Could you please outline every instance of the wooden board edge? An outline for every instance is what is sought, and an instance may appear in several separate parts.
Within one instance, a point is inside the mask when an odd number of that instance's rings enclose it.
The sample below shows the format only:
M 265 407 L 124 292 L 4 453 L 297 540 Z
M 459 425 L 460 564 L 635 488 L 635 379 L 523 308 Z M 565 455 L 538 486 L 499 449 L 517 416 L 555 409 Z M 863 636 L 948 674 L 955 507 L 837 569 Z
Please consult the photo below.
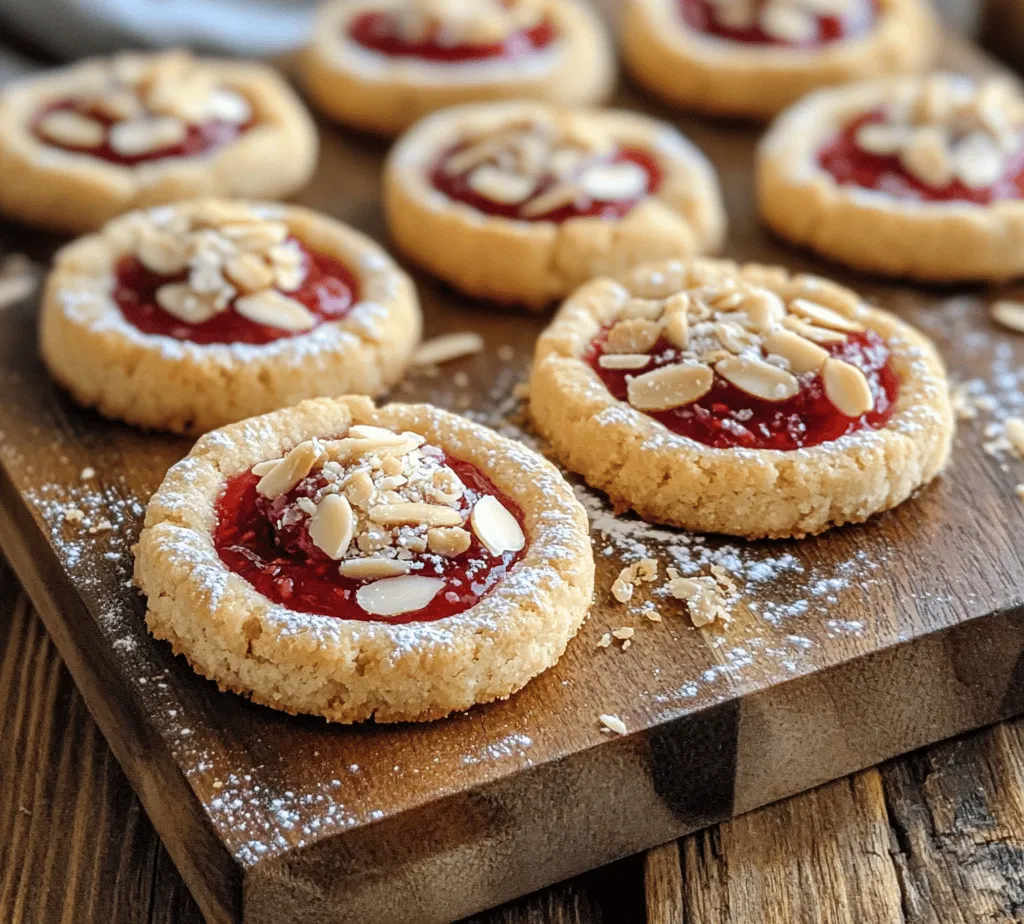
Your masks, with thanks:
M 238 924 L 241 920 L 242 868 L 221 843 L 198 798 L 178 769 L 170 750 L 157 733 L 150 731 L 135 697 L 123 687 L 111 688 L 109 679 L 116 676 L 114 665 L 103 663 L 110 654 L 94 620 L 4 468 L 0 464 L 0 547 L 32 602 L 90 711 L 209 924 Z M 64 623 L 73 621 L 81 633 L 72 638 Z M 64 615 L 69 607 L 81 611 L 73 620 Z

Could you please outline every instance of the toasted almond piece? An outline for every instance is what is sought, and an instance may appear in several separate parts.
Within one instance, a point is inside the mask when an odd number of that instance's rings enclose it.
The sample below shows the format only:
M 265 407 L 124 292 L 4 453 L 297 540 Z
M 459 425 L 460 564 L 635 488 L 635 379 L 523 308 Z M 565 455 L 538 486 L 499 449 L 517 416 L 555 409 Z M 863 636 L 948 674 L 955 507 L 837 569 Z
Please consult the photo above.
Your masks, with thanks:
M 740 354 L 753 345 L 756 341 L 752 335 L 735 324 L 720 321 L 714 325 L 714 332 L 716 337 L 723 346 L 732 353 Z
M 108 135 L 108 142 L 112 150 L 123 156 L 136 156 L 150 153 L 180 144 L 185 138 L 187 131 L 186 125 L 179 119 L 169 116 L 151 117 L 115 123 L 110 128 Z
M 552 175 L 560 178 L 564 178 L 575 172 L 587 157 L 587 153 L 575 147 L 561 147 L 551 153 L 547 163 L 547 168 Z
M 45 138 L 62 146 L 77 148 L 97 148 L 103 143 L 106 131 L 103 124 L 89 117 L 70 110 L 56 110 L 47 114 L 38 124 L 38 129 Z
M 660 318 L 664 310 L 661 300 L 634 297 L 630 297 L 619 311 L 619 319 L 624 320 L 635 319 L 656 320 Z
M 320 456 L 318 448 L 312 440 L 306 440 L 295 447 L 268 472 L 261 479 L 256 485 L 257 492 L 271 500 L 292 489 L 309 474 Z
M 337 494 L 328 494 L 322 498 L 310 520 L 308 527 L 309 535 L 313 543 L 332 559 L 337 561 L 343 558 L 352 540 L 356 523 L 354 514 L 348 500 L 344 496 Z
M 474 506 L 470 518 L 471 527 L 479 540 L 494 556 L 500 556 L 506 552 L 516 552 L 524 548 L 526 541 L 523 531 L 515 517 L 493 495 L 485 495 L 478 500 Z
M 580 197 L 580 190 L 577 185 L 567 182 L 559 182 L 523 205 L 520 211 L 524 218 L 539 218 L 565 206 L 573 204 Z
M 325 450 L 330 459 L 340 462 L 347 462 L 365 455 L 391 453 L 402 455 L 422 445 L 423 439 L 412 434 L 392 434 L 391 436 L 368 439 L 347 437 L 339 440 L 331 440 L 324 443 Z
M 274 274 L 265 261 L 254 252 L 243 252 L 229 259 L 225 266 L 225 272 L 229 280 L 236 285 L 240 291 L 246 294 L 251 294 L 271 287 L 274 283 Z
M 153 229 L 142 234 L 134 254 L 144 266 L 157 274 L 169 276 L 182 272 L 188 265 L 188 250 L 181 237 L 158 229 Z
M 606 353 L 617 353 L 634 354 L 647 352 L 655 345 L 661 333 L 662 327 L 660 323 L 640 318 L 617 321 L 608 332 L 605 347 Z
M 781 298 L 775 293 L 767 289 L 755 288 L 746 294 L 739 307 L 748 320 L 745 326 L 755 332 L 764 332 L 780 321 L 785 314 L 785 306 Z
M 809 321 L 813 324 L 834 330 L 845 332 L 861 332 L 865 330 L 864 326 L 814 301 L 803 298 L 796 298 L 789 305 L 789 311 Z
M 416 351 L 413 358 L 413 364 L 418 366 L 443 364 L 481 351 L 484 346 L 484 339 L 476 332 L 464 331 L 439 336 L 424 342 Z
M 250 469 L 251 473 L 259 477 L 262 477 L 274 469 L 282 460 L 279 457 L 278 459 L 268 460 L 256 464 Z
M 251 120 L 253 116 L 253 110 L 251 105 L 244 95 L 232 89 L 222 87 L 215 89 L 206 96 L 203 107 L 207 118 L 239 125 L 243 125 Z
M 467 179 L 467 183 L 472 190 L 484 198 L 497 203 L 507 205 L 516 205 L 522 203 L 534 193 L 536 182 L 533 177 L 516 173 L 488 164 L 484 164 L 474 169 Z
M 868 153 L 884 156 L 896 154 L 909 144 L 914 134 L 914 129 L 909 126 L 892 124 L 882 122 L 864 124 L 856 132 L 854 138 L 857 147 Z
M 295 332 L 309 330 L 316 326 L 317 319 L 304 305 L 272 289 L 267 289 L 257 293 L 240 297 L 234 303 L 234 308 L 239 314 L 255 323 Z
M 744 30 L 751 28 L 757 24 L 757 12 L 753 3 L 749 3 L 744 0 L 736 0 L 736 2 L 718 3 L 714 4 L 713 16 L 715 21 L 721 26 L 727 29 Z
M 638 164 L 628 161 L 610 164 L 594 164 L 585 169 L 579 178 L 579 182 L 585 194 L 594 199 L 605 202 L 619 202 L 639 198 L 646 193 L 649 181 L 647 172 Z
M 627 395 L 630 405 L 643 411 L 660 411 L 691 404 L 709 391 L 713 383 L 713 372 L 708 366 L 696 364 L 676 364 L 661 367 L 632 379 L 627 386 Z
M 819 344 L 838 343 L 846 340 L 846 335 L 840 332 L 827 329 L 810 324 L 793 315 L 787 315 L 781 320 L 784 328 L 798 334 L 806 339 Z
M 772 0 L 762 8 L 758 18 L 762 30 L 771 37 L 790 44 L 802 44 L 815 38 L 818 28 L 815 17 L 796 6 L 791 6 L 779 0 Z
M 1011 417 L 1004 422 L 1003 429 L 1003 435 L 1013 448 L 1018 456 L 1024 457 L 1024 420 L 1016 417 Z
M 136 119 L 144 114 L 144 105 L 135 92 L 128 89 L 121 89 L 97 94 L 88 101 L 90 109 L 114 122 Z
M 459 511 L 450 507 L 419 502 L 400 502 L 402 503 L 381 504 L 370 508 L 368 515 L 370 520 L 381 525 L 392 526 L 410 524 L 425 524 L 433 527 L 462 525 L 462 515 Z
M 932 188 L 944 190 L 954 179 L 953 161 L 950 155 L 948 131 L 939 127 L 925 127 L 916 130 L 912 139 L 900 152 L 900 163 L 914 177 Z
M 355 580 L 377 580 L 395 577 L 410 573 L 414 564 L 410 561 L 372 557 L 366 558 L 356 558 L 342 561 L 339 567 L 339 572 L 342 576 Z
M 182 321 L 192 324 L 201 324 L 220 312 L 215 297 L 196 293 L 188 283 L 168 283 L 157 289 L 155 298 L 158 305 L 170 314 Z
M 1018 333 L 1024 333 L 1024 304 L 1010 300 L 999 300 L 992 304 L 989 309 L 991 318 L 997 323 L 1008 329 Z
M 791 373 L 756 358 L 732 356 L 716 362 L 715 371 L 732 384 L 751 395 L 766 401 L 783 401 L 795 396 L 799 390 L 799 382 Z
M 915 107 L 915 116 L 917 121 L 928 123 L 946 123 L 951 113 L 953 98 L 948 84 L 942 75 L 937 74 L 929 77 L 923 83 Z
M 969 189 L 985 189 L 997 183 L 1006 171 L 1006 158 L 997 141 L 986 132 L 975 131 L 969 134 L 955 146 L 951 156 L 954 173 Z
M 265 252 L 285 242 L 289 233 L 289 229 L 285 222 L 262 220 L 255 216 L 255 220 L 225 222 L 218 227 L 219 233 L 231 240 L 239 249 Z M 279 261 L 281 256 L 275 251 Z
M 685 350 L 688 346 L 689 341 L 688 314 L 690 306 L 690 298 L 684 291 L 671 296 L 665 301 L 664 312 L 662 316 L 662 321 L 664 325 L 664 335 L 671 345 L 680 350 Z
M 432 528 L 428 530 L 427 537 L 428 546 L 431 552 L 449 558 L 453 558 L 467 551 L 471 545 L 472 537 L 468 531 L 460 527 L 450 527 L 448 528 Z
M 850 319 L 855 319 L 861 310 L 863 302 L 859 295 L 855 292 L 830 280 L 815 276 L 807 275 L 801 275 L 795 280 L 799 287 L 799 296 L 828 308 Z
M 598 362 L 601 368 L 620 370 L 634 370 L 643 368 L 648 365 L 651 360 L 651 356 L 647 354 L 604 354 L 599 357 Z
M 791 331 L 783 329 L 777 329 L 768 333 L 763 340 L 763 348 L 766 354 L 773 354 L 781 357 L 788 362 L 790 371 L 797 375 L 818 371 L 829 357 L 829 353 L 820 346 Z
M 858 417 L 872 409 L 874 401 L 868 381 L 861 370 L 855 366 L 840 359 L 829 357 L 822 366 L 822 379 L 826 396 L 833 405 L 843 414 L 850 417 Z
M 600 722 L 606 729 L 619 735 L 626 735 L 628 730 L 625 724 L 620 717 L 614 714 L 600 714 L 598 718 Z
M 499 137 L 492 137 L 473 143 L 454 153 L 447 158 L 444 165 L 444 172 L 450 176 L 459 176 L 477 167 L 502 150 L 508 143 L 506 139 Z
M 360 506 L 367 504 L 376 492 L 370 473 L 363 468 L 348 476 L 343 485 L 343 489 L 350 502 Z
M 356 593 L 356 601 L 368 614 L 386 617 L 399 615 L 424 609 L 444 587 L 446 582 L 442 579 L 415 575 L 405 575 L 381 580 L 361 586 Z
M 392 430 L 382 427 L 372 425 L 360 424 L 355 424 L 350 427 L 348 432 L 350 436 L 362 439 L 380 439 L 389 440 L 402 435 Z

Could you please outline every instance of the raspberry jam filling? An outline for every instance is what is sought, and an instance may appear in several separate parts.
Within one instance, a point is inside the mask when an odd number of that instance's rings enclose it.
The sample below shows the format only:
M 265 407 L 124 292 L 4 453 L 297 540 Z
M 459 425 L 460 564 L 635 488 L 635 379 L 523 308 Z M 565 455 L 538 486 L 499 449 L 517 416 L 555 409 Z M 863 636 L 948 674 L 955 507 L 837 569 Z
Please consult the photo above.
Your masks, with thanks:
M 187 271 L 171 276 L 161 275 L 149 269 L 134 255 L 126 255 L 116 266 L 113 298 L 126 320 L 142 332 L 200 344 L 221 344 L 238 343 L 259 345 L 294 336 L 296 332 L 256 322 L 239 314 L 233 307 L 234 298 L 225 310 L 200 323 L 189 323 L 161 308 L 156 299 L 157 290 L 165 284 L 184 281 L 188 276 Z M 305 274 L 299 289 L 287 293 L 288 297 L 300 303 L 314 315 L 317 324 L 344 319 L 359 298 L 358 285 L 353 274 L 336 259 L 312 250 L 293 238 L 289 238 L 303 253 Z
M 837 14 L 816 14 L 800 8 L 795 25 L 791 15 L 776 25 L 763 15 L 765 6 L 749 0 L 726 4 L 712 0 L 679 0 L 681 15 L 688 26 L 699 32 L 734 42 L 807 48 L 817 48 L 831 43 L 864 35 L 871 30 L 877 18 L 877 8 L 874 0 L 851 0 L 844 12 Z
M 184 138 L 178 143 L 133 154 L 122 153 L 114 150 L 109 141 L 109 130 L 117 121 L 97 109 L 82 105 L 74 99 L 64 99 L 45 107 L 38 112 L 32 122 L 32 133 L 47 145 L 76 153 L 86 154 L 104 161 L 121 166 L 133 166 L 166 158 L 199 156 L 232 142 L 255 125 L 253 120 L 243 124 L 221 120 L 212 120 L 201 123 L 186 123 Z M 59 143 L 56 139 L 46 136 L 39 127 L 45 118 L 55 112 L 71 112 L 85 116 L 103 126 L 106 131 L 104 140 L 97 146 L 79 146 L 68 143 Z
M 716 373 L 710 390 L 694 403 L 664 411 L 645 411 L 673 432 L 714 448 L 734 448 L 790 450 L 815 446 L 861 430 L 882 428 L 891 417 L 899 388 L 898 378 L 891 368 L 889 347 L 877 333 L 869 331 L 848 334 L 844 342 L 823 345 L 830 355 L 858 367 L 867 379 L 874 401 L 873 410 L 856 417 L 845 416 L 826 397 L 820 372 L 799 376 L 800 390 L 793 398 L 777 402 L 760 399 L 738 388 Z M 591 343 L 584 357 L 616 399 L 626 401 L 629 380 L 637 373 L 599 366 L 608 334 L 606 327 Z M 651 350 L 652 362 L 646 371 L 678 363 L 681 354 L 662 336 Z
M 369 613 L 361 604 L 360 589 L 404 579 L 399 577 L 356 579 L 341 575 L 338 561 L 328 556 L 311 538 L 311 510 L 329 480 L 324 468 L 313 471 L 291 489 L 271 500 L 256 490 L 261 478 L 249 471 L 232 478 L 217 503 L 218 523 L 214 532 L 214 543 L 221 561 L 271 601 L 298 612 L 352 620 L 402 623 L 435 621 L 464 612 L 485 597 L 525 553 L 525 544 L 518 550 L 492 554 L 469 524 L 471 512 L 482 497 L 495 498 L 523 529 L 523 513 L 475 466 L 425 445 L 421 451 L 430 457 L 432 466 L 450 468 L 465 489 L 455 506 L 470 537 L 467 548 L 458 554 L 439 555 L 422 548 L 424 528 L 397 527 L 376 544 L 390 542 L 389 555 L 397 549 L 412 575 L 444 582 L 425 606 L 393 615 Z M 357 534 L 341 566 L 354 558 L 365 562 L 367 553 L 360 555 L 366 534 Z M 381 473 L 375 472 L 372 479 L 381 488 Z
M 483 194 L 474 187 L 474 174 L 487 167 L 452 173 L 448 166 L 453 157 L 465 150 L 466 145 L 461 144 L 443 153 L 431 170 L 430 179 L 433 186 L 451 199 L 464 203 L 483 213 L 510 219 L 559 223 L 572 218 L 595 217 L 612 219 L 624 217 L 642 200 L 656 193 L 662 181 L 662 173 L 654 156 L 645 150 L 632 148 L 617 149 L 611 154 L 585 158 L 568 177 L 559 177 L 550 171 L 541 173 L 529 189 L 523 192 L 514 202 L 502 201 Z M 604 191 L 595 183 L 588 184 L 587 177 L 611 167 L 615 182 Z M 557 190 L 569 183 L 576 188 L 563 197 L 558 196 Z M 546 211 L 541 204 L 550 194 L 554 194 L 554 206 Z
M 365 48 L 386 56 L 413 58 L 440 63 L 459 63 L 502 58 L 514 59 L 537 52 L 551 45 L 558 36 L 553 21 L 545 17 L 532 27 L 513 30 L 500 41 L 478 43 L 443 40 L 440 27 L 434 26 L 426 37 L 413 39 L 403 36 L 398 17 L 386 11 L 367 11 L 356 17 L 348 28 L 350 38 Z
M 988 187 L 970 187 L 957 178 L 942 188 L 936 188 L 923 182 L 905 169 L 897 154 L 879 154 L 868 152 L 858 145 L 856 138 L 858 130 L 865 125 L 885 123 L 886 119 L 884 112 L 874 111 L 854 120 L 840 133 L 823 146 L 818 153 L 818 162 L 838 183 L 881 191 L 898 198 L 931 202 L 963 201 L 986 205 L 994 201 L 1019 199 L 1024 198 L 1024 136 L 1017 151 L 1006 159 L 1006 168 L 1001 179 Z

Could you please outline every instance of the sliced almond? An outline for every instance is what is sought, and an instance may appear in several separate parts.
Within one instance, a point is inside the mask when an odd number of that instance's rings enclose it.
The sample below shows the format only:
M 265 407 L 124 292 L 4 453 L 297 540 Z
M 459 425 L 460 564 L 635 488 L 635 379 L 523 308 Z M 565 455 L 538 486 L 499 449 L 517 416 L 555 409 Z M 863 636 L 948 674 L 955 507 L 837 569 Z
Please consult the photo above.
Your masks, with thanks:
M 789 305 L 789 311 L 805 319 L 815 325 L 843 332 L 861 332 L 865 330 L 864 326 L 814 301 L 802 298 L 796 298 Z
M 343 489 L 350 502 L 359 506 L 365 506 L 375 494 L 375 488 L 371 476 L 365 469 L 360 469 L 349 476 L 343 484 Z
M 271 287 L 274 283 L 274 274 L 265 261 L 254 252 L 243 252 L 229 259 L 225 266 L 225 272 L 228 279 L 237 286 L 240 291 L 246 294 L 252 294 Z
M 782 320 L 783 327 L 794 332 L 807 339 L 819 344 L 838 343 L 846 340 L 846 335 L 840 332 L 816 326 L 806 322 L 793 315 L 787 315 Z
M 327 454 L 333 461 L 346 462 L 370 454 L 394 453 L 402 455 L 422 445 L 424 440 L 414 434 L 392 434 L 387 437 L 363 438 L 355 438 L 351 437 L 327 441 L 324 445 Z
M 814 16 L 796 6 L 792 6 L 779 0 L 772 0 L 762 8 L 758 18 L 762 30 L 770 37 L 789 44 L 802 44 L 810 41 L 817 36 L 818 26 Z
M 382 504 L 370 508 L 368 515 L 371 521 L 386 526 L 409 525 L 418 525 L 423 524 L 434 527 L 453 526 L 462 525 L 462 515 L 459 511 L 450 507 L 419 502 L 404 502 L 400 503 Z
M 273 499 L 295 487 L 298 483 L 308 476 L 320 455 L 317 447 L 311 439 L 298 444 L 277 465 L 261 478 L 256 487 L 258 492 L 265 497 Z
M 278 459 L 268 460 L 258 463 L 251 468 L 251 473 L 259 477 L 262 477 L 274 469 L 282 460 Z
M 539 218 L 555 211 L 560 208 L 573 204 L 579 198 L 580 190 L 578 186 L 565 182 L 560 182 L 527 202 L 520 210 L 524 218 Z
M 238 92 L 227 88 L 216 88 L 206 96 L 203 107 L 207 118 L 239 125 L 247 124 L 253 117 L 253 108 L 245 96 Z
M 599 357 L 598 362 L 601 368 L 617 370 L 634 370 L 643 368 L 651 362 L 651 356 L 647 354 L 604 354 Z
M 805 276 L 798 277 L 796 281 L 800 289 L 800 296 L 832 310 L 850 319 L 856 318 L 862 307 L 862 299 L 853 291 L 830 280 L 815 276 Z
M 661 334 L 662 325 L 656 322 L 640 318 L 619 321 L 612 326 L 608 332 L 605 348 L 607 353 L 637 354 L 647 352 L 654 346 Z
M 526 541 L 525 536 L 517 520 L 501 503 L 497 498 L 491 495 L 485 495 L 478 500 L 474 506 L 470 518 L 470 523 L 475 534 L 482 544 L 496 557 L 508 552 L 517 552 L 524 548 Z
M 687 349 L 689 341 L 688 316 L 690 301 L 688 294 L 680 292 L 675 294 L 666 300 L 662 320 L 664 327 L 664 335 L 670 344 L 681 351 Z
M 822 379 L 826 396 L 833 405 L 843 414 L 850 417 L 858 417 L 872 409 L 874 402 L 868 381 L 861 370 L 855 366 L 842 360 L 830 357 L 825 363 L 822 369 Z
M 428 530 L 427 537 L 428 546 L 431 552 L 449 558 L 453 558 L 466 552 L 471 545 L 472 537 L 468 531 L 460 527 L 451 527 L 449 528 L 432 528 Z
M 115 122 L 136 119 L 144 114 L 144 105 L 135 92 L 127 89 L 122 89 L 98 94 L 89 100 L 89 108 Z
M 144 266 L 156 273 L 167 276 L 174 275 L 184 270 L 188 263 L 188 251 L 184 241 L 180 236 L 157 229 L 153 229 L 143 234 L 135 250 L 135 255 Z
M 756 358 L 734 356 L 717 361 L 714 371 L 738 388 L 762 400 L 775 402 L 787 400 L 795 396 L 799 391 L 799 381 L 789 372 Z
M 98 147 L 103 143 L 107 131 L 103 124 L 89 117 L 71 110 L 55 110 L 43 117 L 38 125 L 39 132 L 48 140 L 65 147 L 88 149 Z
M 339 560 L 343 558 L 352 540 L 356 522 L 353 512 L 348 500 L 340 494 L 327 494 L 317 506 L 316 512 L 311 516 L 308 527 L 309 535 L 312 542 L 333 560 Z
M 266 221 L 258 219 L 240 222 L 222 223 L 218 229 L 219 233 L 231 240 L 241 250 L 268 251 L 272 248 L 285 242 L 289 233 L 289 228 L 285 223 L 276 221 Z
M 635 297 L 630 297 L 618 312 L 621 320 L 635 319 L 658 320 L 663 313 L 664 309 L 661 300 Z
M 216 298 L 197 293 L 186 283 L 169 283 L 157 289 L 155 297 L 158 305 L 171 315 L 186 323 L 193 324 L 200 324 L 210 319 L 220 311 Z
M 426 607 L 445 586 L 445 581 L 441 579 L 414 575 L 405 575 L 381 580 L 361 586 L 356 593 L 356 601 L 368 614 L 386 617 L 395 616 L 417 611 Z
M 675 364 L 656 369 L 632 379 L 627 386 L 628 401 L 635 408 L 646 411 L 663 411 L 693 403 L 709 391 L 713 383 L 713 372 L 708 366 L 696 364 Z
M 1024 333 L 1024 304 L 1010 300 L 1001 300 L 992 304 L 990 308 L 990 315 L 993 320 L 1004 327 L 1018 333 Z
M 413 358 L 413 364 L 418 366 L 443 364 L 481 351 L 484 346 L 484 339 L 475 332 L 465 331 L 438 336 L 425 342 L 416 351 Z
M 969 134 L 957 144 L 952 153 L 953 170 L 957 178 L 970 189 L 985 189 L 994 185 L 1002 178 L 1006 170 L 1006 157 L 995 139 L 986 132 L 976 132 Z
M 467 183 L 474 192 L 486 199 L 503 205 L 518 205 L 530 197 L 536 188 L 536 182 L 533 177 L 510 172 L 489 164 L 485 164 L 476 168 L 467 179 Z
M 501 138 L 487 138 L 475 143 L 471 144 L 448 157 L 444 165 L 444 172 L 450 176 L 459 176 L 473 169 L 486 161 L 502 150 L 507 144 L 506 140 Z
M 755 332 L 764 332 L 780 321 L 785 314 L 785 306 L 781 298 L 775 293 L 767 289 L 756 288 L 747 293 L 740 305 L 742 312 L 747 318 L 746 327 Z
M 763 341 L 763 348 L 766 354 L 771 354 L 781 357 L 787 361 L 790 371 L 797 375 L 818 371 L 829 357 L 829 353 L 820 346 L 791 331 L 777 328 L 766 335 Z
M 349 429 L 349 435 L 361 439 L 372 439 L 376 440 L 380 439 L 389 440 L 397 437 L 402 439 L 401 435 L 396 433 L 392 430 L 382 427 L 372 425 L 360 424 L 354 424 Z
M 714 332 L 716 337 L 723 346 L 732 353 L 739 354 L 750 348 L 757 341 L 752 335 L 735 324 L 721 321 L 714 325 Z
M 918 128 L 911 140 L 900 153 L 900 160 L 903 167 L 913 176 L 929 187 L 936 189 L 943 189 L 949 185 L 954 178 L 953 162 L 950 156 L 948 131 L 939 127 Z
M 317 319 L 304 305 L 272 289 L 268 289 L 257 293 L 240 297 L 234 303 L 234 310 L 247 319 L 256 323 L 288 331 L 297 332 L 309 330 L 316 326 Z
M 110 127 L 108 138 L 111 149 L 120 155 L 129 157 L 148 154 L 180 144 L 186 137 L 187 127 L 181 120 L 169 116 L 153 117 L 115 123 Z
M 618 202 L 639 198 L 646 193 L 649 181 L 647 172 L 638 164 L 628 161 L 606 164 L 595 164 L 589 167 L 580 175 L 579 182 L 585 194 L 595 200 L 607 202 Z
M 903 125 L 898 125 L 881 122 L 876 123 L 872 122 L 862 125 L 855 134 L 854 139 L 857 147 L 868 153 L 883 156 L 890 156 L 898 153 L 911 142 L 914 134 L 913 128 Z

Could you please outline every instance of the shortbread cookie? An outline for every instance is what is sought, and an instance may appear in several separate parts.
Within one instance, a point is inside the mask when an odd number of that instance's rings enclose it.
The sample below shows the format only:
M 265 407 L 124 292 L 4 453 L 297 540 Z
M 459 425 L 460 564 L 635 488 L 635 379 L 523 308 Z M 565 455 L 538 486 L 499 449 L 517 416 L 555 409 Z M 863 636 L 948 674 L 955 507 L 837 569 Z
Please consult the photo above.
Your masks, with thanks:
M 303 58 L 304 83 L 314 102 L 328 115 L 357 128 L 394 135 L 427 113 L 459 103 L 516 98 L 544 99 L 563 106 L 598 103 L 610 93 L 615 79 L 614 51 L 600 19 L 585 0 L 336 0 L 322 8 L 314 30 L 314 39 Z
M 310 397 L 348 393 L 379 394 L 401 377 L 421 336 L 421 317 L 413 284 L 381 248 L 357 231 L 298 206 L 198 200 L 127 214 L 59 251 L 46 286 L 40 321 L 41 352 L 52 375 L 82 404 L 139 426 L 182 432 L 201 432 Z
M 631 72 L 646 88 L 669 103 L 708 112 L 767 119 L 818 86 L 883 75 L 919 71 L 930 65 L 936 53 L 938 34 L 936 19 L 927 0 L 632 0 L 626 6 L 623 34 L 624 57 Z
M 635 509 L 643 518 L 686 528 L 749 537 L 798 537 L 866 518 L 898 504 L 941 471 L 949 455 L 953 423 L 943 366 L 930 341 L 894 316 L 869 307 L 853 292 L 819 277 L 788 274 L 783 268 L 699 260 L 688 263 L 675 261 L 638 268 L 616 281 L 606 278 L 588 283 L 567 300 L 537 344 L 530 390 L 531 415 L 564 464 L 610 495 L 617 507 Z
M 460 107 L 430 116 L 406 134 L 392 151 L 385 172 L 385 207 L 391 233 L 401 249 L 431 272 L 471 295 L 541 308 L 588 279 L 654 259 L 715 251 L 725 234 L 725 216 L 715 172 L 701 153 L 671 126 L 637 114 L 620 111 L 557 110 L 544 104 L 518 102 Z
M 315 127 L 298 98 L 273 70 L 261 64 L 194 58 L 186 52 L 174 51 L 156 54 L 128 54 L 93 60 L 8 84 L 0 98 L 0 210 L 18 220 L 70 233 L 92 230 L 126 210 L 203 195 L 280 198 L 303 186 L 315 167 L 318 143 Z
M 255 701 L 287 712 L 317 714 L 336 722 L 428 720 L 510 695 L 557 661 L 586 616 L 593 588 L 594 569 L 585 513 L 556 469 L 536 453 L 464 418 L 428 406 L 393 404 L 377 409 L 367 398 L 315 399 L 202 437 L 187 458 L 173 467 L 150 502 L 136 554 L 135 581 L 149 597 L 147 620 L 151 632 L 184 654 L 197 672 Z
M 1003 280 L 1024 274 L 1024 98 L 1018 85 L 997 77 L 978 84 L 965 77 L 941 74 L 925 78 L 859 84 L 813 94 L 782 116 L 763 141 L 758 154 L 757 179 L 760 211 L 769 225 L 784 237 L 859 269 L 928 281 Z

